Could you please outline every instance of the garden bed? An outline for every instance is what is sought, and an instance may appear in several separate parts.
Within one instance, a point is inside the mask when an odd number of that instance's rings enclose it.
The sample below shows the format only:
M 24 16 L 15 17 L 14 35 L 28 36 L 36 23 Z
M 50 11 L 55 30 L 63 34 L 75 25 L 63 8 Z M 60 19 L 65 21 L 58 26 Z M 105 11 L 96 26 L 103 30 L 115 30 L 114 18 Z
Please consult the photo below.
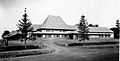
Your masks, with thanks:
M 120 42 L 85 42 L 81 43 L 71 43 L 67 45 L 70 46 L 83 46 L 96 45 L 103 45 L 114 44 L 118 44 Z
M 119 44 L 116 44 L 112 45 L 97 45 L 85 46 L 71 46 L 73 47 L 78 48 L 82 48 L 85 49 L 83 48 L 87 49 L 85 48 L 90 49 L 99 49 L 112 48 L 119 48 Z
M 111 41 L 113 42 L 108 41 L 110 42 L 87 42 L 73 43 L 66 43 L 58 42 L 54 42 L 54 44 L 55 44 L 62 47 L 71 47 L 84 48 L 93 48 L 91 49 L 95 48 L 99 48 L 97 49 L 102 48 L 119 48 L 119 42 L 117 41 L 118 42 L 114 41 L 116 42 Z
M 25 46 L 24 45 L 21 45 L 17 46 L 6 46 L 1 48 L 0 51 L 0 52 L 11 51 L 24 50 L 25 50 Z M 26 49 L 41 49 L 43 47 L 32 45 L 28 45 L 27 44 Z
M 53 49 L 31 49 L 33 50 L 28 50 L 16 51 L 4 52 L 0 52 L 0 58 L 9 58 L 16 57 L 25 56 L 32 55 L 45 54 L 50 53 L 56 51 Z
M 27 44 L 26 48 L 27 47 L 25 50 L 25 46 L 21 44 L 15 44 L 11 43 L 14 45 L 11 45 L 3 47 L 0 48 L 0 58 L 7 58 L 16 57 L 25 56 L 32 55 L 45 54 L 50 53 L 55 51 L 55 50 L 46 45 L 42 44 L 35 44 L 37 43 L 33 44 L 29 44 L 31 43 Z

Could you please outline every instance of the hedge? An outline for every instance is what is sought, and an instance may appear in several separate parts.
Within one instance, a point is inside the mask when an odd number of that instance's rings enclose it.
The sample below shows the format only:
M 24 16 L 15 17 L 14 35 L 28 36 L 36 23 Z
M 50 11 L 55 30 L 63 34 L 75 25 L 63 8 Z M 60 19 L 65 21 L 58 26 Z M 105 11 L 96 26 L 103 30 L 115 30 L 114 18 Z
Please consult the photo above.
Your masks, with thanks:
M 32 49 L 34 50 L 29 50 L 17 51 L 5 52 L 0 52 L 0 58 L 5 58 L 16 57 L 25 56 L 32 55 L 45 54 L 50 53 L 56 51 L 53 49 L 44 50 L 38 49 Z

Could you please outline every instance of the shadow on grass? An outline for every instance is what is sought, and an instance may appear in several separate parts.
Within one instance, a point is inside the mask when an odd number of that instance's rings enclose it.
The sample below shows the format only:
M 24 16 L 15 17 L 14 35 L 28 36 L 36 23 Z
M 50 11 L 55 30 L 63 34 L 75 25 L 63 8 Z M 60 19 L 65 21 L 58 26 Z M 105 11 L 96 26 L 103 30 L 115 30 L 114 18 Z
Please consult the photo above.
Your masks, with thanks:
M 109 54 L 96 57 L 90 61 L 119 61 L 119 53 L 115 53 L 117 54 Z

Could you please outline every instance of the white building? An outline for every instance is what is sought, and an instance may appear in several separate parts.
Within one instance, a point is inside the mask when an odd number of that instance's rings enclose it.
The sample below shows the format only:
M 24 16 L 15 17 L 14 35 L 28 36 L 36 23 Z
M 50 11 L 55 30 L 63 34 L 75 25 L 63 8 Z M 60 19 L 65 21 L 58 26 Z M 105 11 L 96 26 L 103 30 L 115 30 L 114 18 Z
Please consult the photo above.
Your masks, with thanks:
M 43 24 L 32 25 L 34 29 L 33 35 L 34 35 L 38 37 L 67 37 L 71 39 L 76 38 L 76 35 L 80 35 L 79 34 L 77 31 L 78 27 L 77 29 L 77 26 L 74 26 L 68 25 L 62 20 L 60 16 L 55 16 L 49 15 L 43 23 Z M 89 27 L 89 33 L 88 33 L 90 36 L 90 38 L 101 37 L 113 37 L 113 31 L 110 30 L 106 27 Z

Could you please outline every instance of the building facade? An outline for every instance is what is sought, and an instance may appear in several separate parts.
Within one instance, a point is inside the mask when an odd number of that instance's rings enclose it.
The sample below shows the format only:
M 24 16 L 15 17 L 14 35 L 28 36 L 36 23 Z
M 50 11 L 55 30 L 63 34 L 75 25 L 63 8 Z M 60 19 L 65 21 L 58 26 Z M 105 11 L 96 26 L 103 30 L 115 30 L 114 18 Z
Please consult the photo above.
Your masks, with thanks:
M 32 25 L 34 29 L 33 34 L 34 36 L 39 37 L 63 37 L 73 39 L 77 38 L 77 35 L 79 35 L 77 26 L 68 25 L 64 22 L 60 16 L 55 16 L 49 15 L 43 23 L 44 24 Z M 106 27 L 89 27 L 89 33 L 88 33 L 90 37 L 91 38 L 106 37 L 113 37 L 113 31 L 110 30 Z

